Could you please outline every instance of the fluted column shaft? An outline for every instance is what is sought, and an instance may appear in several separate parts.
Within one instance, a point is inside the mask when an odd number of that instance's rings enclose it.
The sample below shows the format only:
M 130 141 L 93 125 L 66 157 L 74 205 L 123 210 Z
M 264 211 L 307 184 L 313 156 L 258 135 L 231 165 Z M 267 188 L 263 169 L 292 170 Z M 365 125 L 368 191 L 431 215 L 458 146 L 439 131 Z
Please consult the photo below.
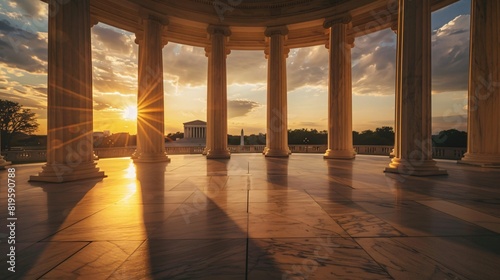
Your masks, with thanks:
M 268 64 L 268 87 L 267 98 L 268 102 L 267 107 L 267 130 L 265 156 L 270 157 L 289 157 L 290 151 L 288 146 L 287 107 L 287 82 L 286 59 L 288 55 L 289 49 L 285 48 L 285 37 L 288 33 L 287 27 L 282 26 L 280 27 L 270 27 L 266 29 L 265 35 L 269 37 Z
M 164 98 L 162 52 L 164 44 L 162 40 L 162 35 L 165 23 L 158 19 L 151 16 L 148 16 L 142 19 L 143 31 L 142 38 L 138 35 L 139 53 L 139 58 L 138 81 L 139 84 L 137 104 L 138 108 L 137 131 L 137 149 L 133 157 L 134 162 L 161 162 L 170 161 L 165 151 L 164 134 Z
M 62 182 L 104 177 L 104 173 L 99 171 L 93 157 L 93 117 L 92 80 L 90 0 L 73 0 L 61 5 L 49 0 L 48 77 L 48 134 L 47 163 L 40 174 L 36 176 L 31 176 L 31 181 L 55 182 Z M 59 5 L 59 9 L 52 9 L 51 5 Z
M 205 54 L 208 59 L 207 79 L 207 107 L 208 105 L 208 100 L 212 100 L 211 91 L 212 72 L 211 63 L 211 49 L 212 48 L 209 47 L 205 48 Z M 204 151 L 203 150 L 203 155 L 207 155 L 208 151 L 213 148 L 212 147 L 212 130 L 210 125 L 209 124 L 213 123 L 212 116 L 212 114 L 207 109 L 207 116 L 206 137 L 206 145 Z
M 228 27 L 224 26 L 209 26 L 207 30 L 211 37 L 211 49 L 209 53 L 208 83 L 207 118 L 207 130 L 209 131 L 207 141 L 210 146 L 207 150 L 207 159 L 222 159 L 230 157 L 227 140 L 227 84 L 226 59 L 229 52 L 225 45 L 226 39 L 231 33 Z
M 446 174 L 446 171 L 438 169 L 436 162 L 432 159 L 431 106 L 431 9 L 430 0 L 415 1 L 411 0 L 399 0 L 398 39 L 397 79 L 396 106 L 397 118 L 396 123 L 397 143 L 395 147 L 395 155 L 385 172 L 399 173 L 407 175 L 422 176 Z
M 500 166 L 500 57 L 499 53 L 500 39 L 500 1 L 480 0 L 471 0 L 471 9 L 470 59 L 469 86 L 468 115 L 468 148 L 464 158 L 459 162 L 483 166 Z
M 348 41 L 347 30 L 351 20 L 351 16 L 343 16 L 345 17 L 326 20 L 324 26 L 330 29 L 329 46 L 329 61 L 328 116 L 328 148 L 323 158 L 340 159 L 351 159 L 355 157 L 352 135 L 352 98 L 351 53 L 352 43 Z

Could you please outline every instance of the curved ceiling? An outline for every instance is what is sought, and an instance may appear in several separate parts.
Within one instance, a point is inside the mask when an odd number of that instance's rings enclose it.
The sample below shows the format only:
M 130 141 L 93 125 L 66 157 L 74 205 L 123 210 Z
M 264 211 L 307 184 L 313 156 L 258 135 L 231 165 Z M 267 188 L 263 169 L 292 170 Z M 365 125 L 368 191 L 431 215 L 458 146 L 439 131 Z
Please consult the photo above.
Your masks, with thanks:
M 207 35 L 207 26 L 212 25 L 224 25 L 229 27 L 232 32 L 227 44 L 230 49 L 255 50 L 264 50 L 267 44 L 264 32 L 266 27 L 286 25 L 289 30 L 286 43 L 288 48 L 302 47 L 326 44 L 328 40 L 328 30 L 323 28 L 323 24 L 326 18 L 348 14 L 352 17 L 352 25 L 349 31 L 350 36 L 355 37 L 393 26 L 397 22 L 398 6 L 398 0 L 91 0 L 91 11 L 94 21 L 101 22 L 136 33 L 142 33 L 141 18 L 147 14 L 151 14 L 169 23 L 164 33 L 165 39 L 172 42 L 202 47 L 210 46 L 210 42 Z M 433 10 L 439 9 L 458 0 L 431 0 Z

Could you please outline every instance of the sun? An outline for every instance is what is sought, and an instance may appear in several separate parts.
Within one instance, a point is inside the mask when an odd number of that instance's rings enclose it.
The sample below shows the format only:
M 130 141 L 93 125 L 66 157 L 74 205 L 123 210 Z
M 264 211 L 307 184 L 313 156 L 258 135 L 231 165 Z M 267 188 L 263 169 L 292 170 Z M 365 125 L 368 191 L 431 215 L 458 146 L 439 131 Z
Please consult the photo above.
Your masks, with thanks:
M 128 106 L 123 110 L 123 114 L 122 115 L 124 120 L 136 120 L 137 118 L 137 107 L 135 106 Z

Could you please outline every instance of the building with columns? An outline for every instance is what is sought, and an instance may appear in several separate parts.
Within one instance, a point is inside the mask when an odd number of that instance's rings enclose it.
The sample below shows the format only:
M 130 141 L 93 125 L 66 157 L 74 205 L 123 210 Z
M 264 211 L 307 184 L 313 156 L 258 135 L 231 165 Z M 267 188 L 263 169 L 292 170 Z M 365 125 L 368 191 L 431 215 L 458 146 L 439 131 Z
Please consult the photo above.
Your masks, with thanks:
M 206 159 L 226 159 L 230 157 L 227 142 L 227 81 L 226 60 L 232 50 L 260 50 L 268 61 L 267 128 L 266 157 L 289 157 L 287 133 L 287 84 L 286 59 L 291 48 L 325 45 L 329 52 L 328 104 L 328 149 L 324 155 L 325 159 L 355 159 L 352 138 L 352 107 L 351 48 L 355 47 L 356 37 L 391 27 L 398 35 L 396 95 L 396 133 L 395 156 L 386 168 L 386 172 L 420 176 L 446 174 L 431 157 L 431 12 L 455 2 L 457 0 L 397 0 L 329 1 L 315 0 L 229 1 L 222 5 L 206 0 L 169 1 L 137 0 L 71 0 L 67 1 L 49 1 L 48 108 L 48 140 L 47 163 L 39 174 L 31 177 L 32 181 L 61 182 L 104 177 L 104 173 L 94 162 L 92 147 L 93 120 L 91 39 L 90 28 L 100 22 L 135 33 L 136 43 L 139 47 L 137 149 L 133 156 L 135 163 L 162 163 L 170 160 L 164 149 L 164 101 L 163 72 L 162 48 L 170 42 L 205 48 L 208 64 L 207 87 L 207 120 L 205 132 L 189 128 L 189 136 L 205 136 L 207 141 Z M 498 115 L 500 111 L 499 66 L 499 2 L 485 0 L 472 0 L 470 77 L 469 84 L 469 142 L 468 151 L 461 163 L 483 166 L 498 166 L 500 162 L 500 124 Z
M 184 139 L 205 139 L 206 137 L 206 133 L 207 123 L 203 121 L 199 120 L 194 120 L 196 121 L 192 121 L 184 123 L 183 122 L 184 130 Z

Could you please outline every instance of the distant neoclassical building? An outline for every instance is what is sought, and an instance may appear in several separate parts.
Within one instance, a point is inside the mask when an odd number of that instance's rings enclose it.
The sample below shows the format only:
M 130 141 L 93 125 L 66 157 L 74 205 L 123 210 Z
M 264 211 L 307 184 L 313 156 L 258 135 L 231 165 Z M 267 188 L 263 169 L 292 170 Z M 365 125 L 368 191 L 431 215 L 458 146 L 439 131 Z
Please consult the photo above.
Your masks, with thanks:
M 58 182 L 103 177 L 93 158 L 92 143 L 93 118 L 91 38 L 90 28 L 100 22 L 135 33 L 139 48 L 138 69 L 138 106 L 137 149 L 133 157 L 136 163 L 147 162 L 152 163 L 169 161 L 164 148 L 164 98 L 162 49 L 169 41 L 204 48 L 208 62 L 207 89 L 207 121 L 205 134 L 207 141 L 207 159 L 229 158 L 227 139 L 227 104 L 226 59 L 232 50 L 259 50 L 268 60 L 267 131 L 265 157 L 289 157 L 287 133 L 287 81 L 286 60 L 290 49 L 295 48 L 322 45 L 329 49 L 328 89 L 328 148 L 324 159 L 351 159 L 355 157 L 352 140 L 352 105 L 351 50 L 357 37 L 391 27 L 398 37 L 395 109 L 395 129 L 396 133 L 395 156 L 385 171 L 413 175 L 428 175 L 445 174 L 432 158 L 431 139 L 431 12 L 455 2 L 457 0 L 331 0 L 257 0 L 253 1 L 167 0 L 71 0 L 67 1 L 49 1 L 48 56 L 48 144 L 47 163 L 40 174 L 30 177 L 35 181 Z M 471 0 L 471 47 L 468 118 L 468 151 L 461 162 L 483 166 L 500 165 L 500 93 L 499 49 L 500 2 L 488 0 Z
M 166 142 L 166 147 L 197 146 L 206 147 L 207 131 L 207 123 L 203 121 L 199 120 L 195 120 L 189 122 L 183 123 L 184 130 L 184 137 L 176 140 L 177 141 L 172 141 Z
M 184 139 L 206 139 L 206 133 L 207 123 L 203 121 L 199 120 L 195 120 L 189 122 L 183 123 L 184 129 Z

